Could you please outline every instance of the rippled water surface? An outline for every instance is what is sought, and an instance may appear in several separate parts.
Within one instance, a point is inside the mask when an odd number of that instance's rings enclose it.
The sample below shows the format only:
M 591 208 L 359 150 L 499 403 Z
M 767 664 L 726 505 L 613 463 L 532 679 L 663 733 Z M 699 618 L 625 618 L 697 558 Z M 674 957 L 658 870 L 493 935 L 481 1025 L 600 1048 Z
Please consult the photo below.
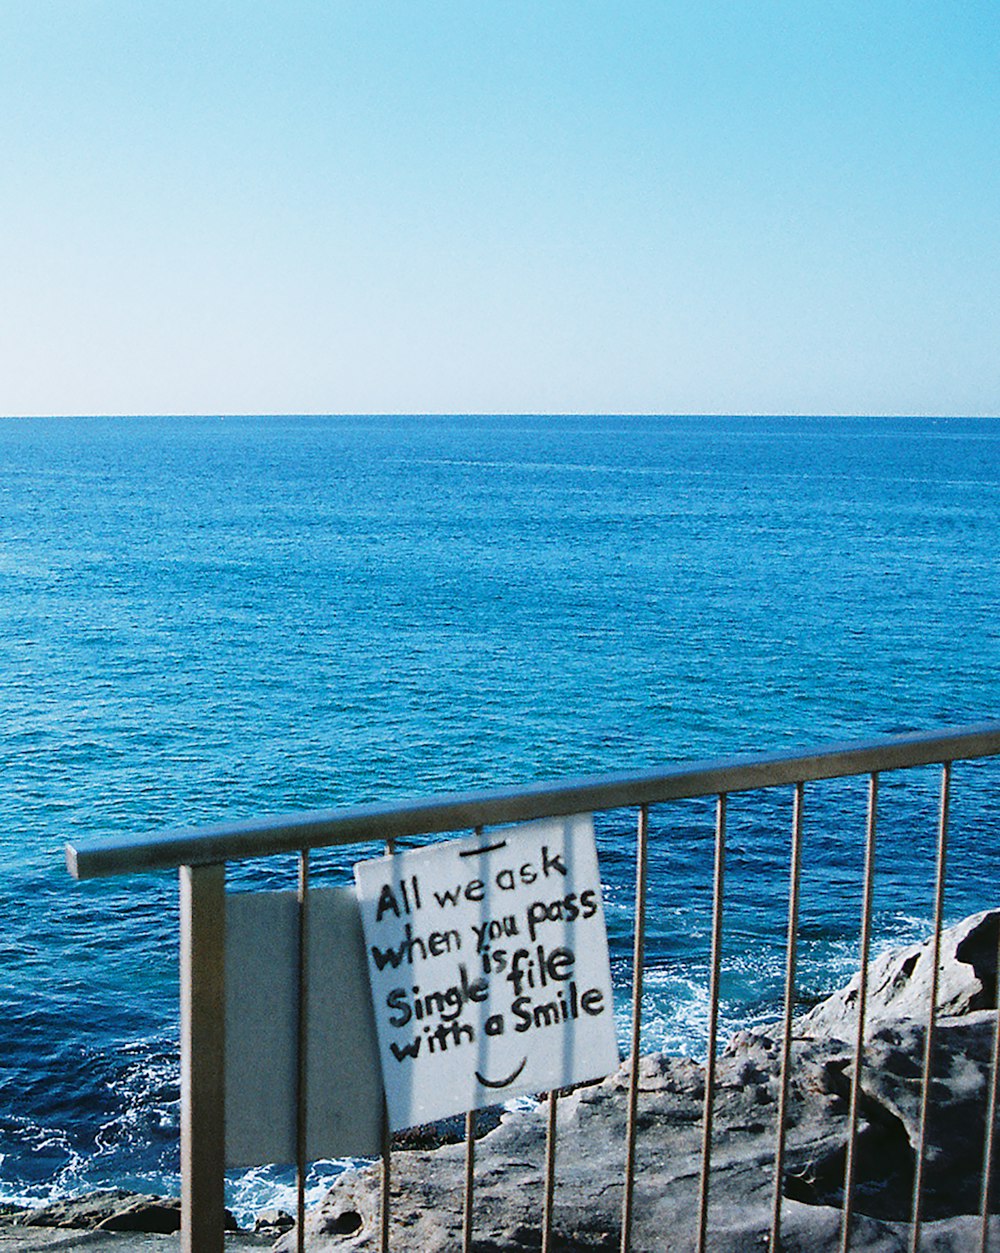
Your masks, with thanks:
M 284 811 L 971 723 L 1000 716 L 1000 423 L 969 420 L 746 418 L 261 418 L 20 420 L 0 422 L 0 687 L 4 717 L 0 798 L 0 1198 L 34 1201 L 101 1183 L 174 1190 L 177 1170 L 176 881 L 168 874 L 76 885 L 64 871 L 62 842 Z M 649 1043 L 696 1052 L 704 1047 L 712 811 L 698 803 L 654 811 L 646 1030 Z M 731 799 L 723 1010 L 727 1028 L 774 1015 L 779 999 L 790 801 L 782 796 Z M 855 965 L 865 781 L 844 781 L 808 797 L 799 980 L 805 996 L 820 995 Z M 923 933 L 930 910 L 937 776 L 924 770 L 883 784 L 877 924 L 882 945 Z M 994 902 L 1000 771 L 985 764 L 957 768 L 948 910 L 953 917 Z M 635 815 L 601 815 L 598 832 L 623 1030 Z M 281 1199 L 288 1171 L 269 1166 L 232 1177 L 237 1208 Z M 234 870 L 236 886 L 289 886 L 294 867 L 279 861 Z M 349 856 L 317 858 L 320 882 L 345 876 Z M 337 1164 L 317 1166 L 316 1188 Z

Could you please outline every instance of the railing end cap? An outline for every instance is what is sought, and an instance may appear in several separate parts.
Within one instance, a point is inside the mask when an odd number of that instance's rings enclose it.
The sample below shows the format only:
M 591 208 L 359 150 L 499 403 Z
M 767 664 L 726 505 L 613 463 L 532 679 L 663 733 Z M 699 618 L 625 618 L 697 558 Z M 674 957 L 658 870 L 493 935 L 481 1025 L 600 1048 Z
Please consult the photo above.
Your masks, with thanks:
M 67 869 L 70 875 L 75 879 L 80 880 L 77 850 L 73 845 L 67 842 L 65 846 L 65 857 Z

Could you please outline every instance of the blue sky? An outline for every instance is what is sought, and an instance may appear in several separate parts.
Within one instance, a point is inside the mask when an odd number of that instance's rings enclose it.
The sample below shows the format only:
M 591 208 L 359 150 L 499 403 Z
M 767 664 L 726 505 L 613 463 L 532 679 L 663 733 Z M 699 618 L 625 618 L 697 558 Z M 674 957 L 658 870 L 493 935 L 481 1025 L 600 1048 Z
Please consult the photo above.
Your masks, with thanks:
M 0 0 L 0 413 L 478 412 L 1000 413 L 1000 4 L 991 3 L 880 3 L 505 0 L 191 3 L 183 0 Z

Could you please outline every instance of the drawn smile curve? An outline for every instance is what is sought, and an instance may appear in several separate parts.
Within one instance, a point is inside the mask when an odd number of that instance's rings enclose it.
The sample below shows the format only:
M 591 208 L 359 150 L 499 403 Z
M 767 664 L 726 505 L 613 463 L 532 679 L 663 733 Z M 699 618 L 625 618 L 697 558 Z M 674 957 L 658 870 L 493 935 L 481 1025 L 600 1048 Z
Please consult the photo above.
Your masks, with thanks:
M 481 1086 L 492 1089 L 499 1089 L 507 1087 L 517 1079 L 526 1065 L 527 1057 L 525 1056 L 521 1062 L 507 1078 L 499 1081 L 490 1080 L 486 1078 L 477 1070 L 474 1076 Z

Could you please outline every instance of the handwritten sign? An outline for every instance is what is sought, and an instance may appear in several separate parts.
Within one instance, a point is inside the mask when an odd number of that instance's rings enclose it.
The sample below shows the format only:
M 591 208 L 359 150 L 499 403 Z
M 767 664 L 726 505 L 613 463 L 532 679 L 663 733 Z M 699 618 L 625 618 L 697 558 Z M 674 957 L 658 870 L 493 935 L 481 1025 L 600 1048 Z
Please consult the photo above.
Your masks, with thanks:
M 618 1065 L 608 950 L 592 821 L 588 815 L 538 822 L 358 863 L 355 870 L 390 1125 L 395 1130 L 607 1074 Z

